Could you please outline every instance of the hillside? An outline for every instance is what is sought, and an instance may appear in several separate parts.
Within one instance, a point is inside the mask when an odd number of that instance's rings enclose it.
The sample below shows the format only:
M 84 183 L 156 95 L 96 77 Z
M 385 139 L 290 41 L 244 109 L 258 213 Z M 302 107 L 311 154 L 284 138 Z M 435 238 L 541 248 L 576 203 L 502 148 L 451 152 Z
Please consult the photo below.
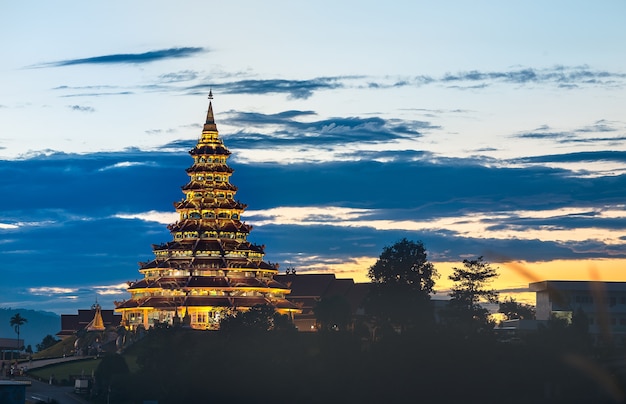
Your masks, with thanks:
M 40 343 L 45 336 L 49 334 L 53 336 L 60 331 L 61 323 L 60 316 L 55 313 L 37 310 L 5 308 L 0 308 L 0 338 L 17 338 L 17 335 L 10 323 L 10 319 L 17 313 L 29 321 L 20 328 L 20 338 L 24 339 L 25 346 L 31 344 L 33 351 L 36 351 L 36 345 Z

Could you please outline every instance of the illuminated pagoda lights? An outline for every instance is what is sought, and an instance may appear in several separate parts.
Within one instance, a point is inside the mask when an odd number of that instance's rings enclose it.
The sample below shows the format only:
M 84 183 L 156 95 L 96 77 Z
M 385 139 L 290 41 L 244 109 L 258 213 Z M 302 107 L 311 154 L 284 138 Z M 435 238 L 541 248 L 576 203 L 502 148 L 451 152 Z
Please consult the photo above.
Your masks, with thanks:
M 145 329 L 157 323 L 173 324 L 180 322 L 195 329 L 218 329 L 221 316 L 233 311 L 245 311 L 256 305 L 269 304 L 276 308 L 277 312 L 291 316 L 302 311 L 284 297 L 291 289 L 273 279 L 278 272 L 278 265 L 264 262 L 264 247 L 246 241 L 252 227 L 239 220 L 247 205 L 235 200 L 237 188 L 229 182 L 233 169 L 226 164 L 230 153 L 219 137 L 213 114 L 212 101 L 209 106 L 201 137 L 189 154 L 193 157 L 193 165 L 186 170 L 191 180 L 182 187 L 184 199 L 174 204 L 180 220 L 167 226 L 174 240 L 153 247 L 154 259 L 148 262 L 140 262 L 139 272 L 145 275 L 143 279 L 129 284 L 130 299 L 122 302 L 116 302 L 116 311 L 122 313 L 122 322 L 128 329 L 135 329 L 142 324 Z M 214 99 L 210 91 L 209 100 Z

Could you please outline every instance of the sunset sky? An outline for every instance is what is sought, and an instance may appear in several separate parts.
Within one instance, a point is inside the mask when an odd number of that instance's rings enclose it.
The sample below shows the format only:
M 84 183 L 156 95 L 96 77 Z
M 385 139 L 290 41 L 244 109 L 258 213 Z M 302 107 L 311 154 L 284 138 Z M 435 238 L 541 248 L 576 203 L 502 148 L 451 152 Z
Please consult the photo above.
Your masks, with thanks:
M 625 1 L 596 2 L 568 1 L 440 1 L 209 2 L 205 1 L 3 2 L 0 6 L 0 36 L 4 50 L 0 70 L 0 221 L 0 307 L 29 308 L 68 313 L 91 306 L 97 298 L 104 308 L 113 308 L 113 301 L 128 298 L 125 282 L 141 278 L 137 263 L 153 258 L 151 246 L 172 239 L 165 226 L 177 219 L 172 203 L 180 199 L 192 159 L 187 153 L 201 134 L 211 88 L 217 128 L 231 152 L 232 183 L 239 188 L 237 198 L 249 206 L 242 219 L 255 226 L 249 240 L 266 246 L 266 259 L 301 272 L 326 270 L 361 282 L 383 248 L 403 238 L 422 241 L 441 276 L 437 283 L 438 298 L 446 298 L 450 268 L 481 255 L 501 270 L 496 287 L 527 301 L 527 282 L 549 279 L 598 279 L 626 281 L 626 58 Z

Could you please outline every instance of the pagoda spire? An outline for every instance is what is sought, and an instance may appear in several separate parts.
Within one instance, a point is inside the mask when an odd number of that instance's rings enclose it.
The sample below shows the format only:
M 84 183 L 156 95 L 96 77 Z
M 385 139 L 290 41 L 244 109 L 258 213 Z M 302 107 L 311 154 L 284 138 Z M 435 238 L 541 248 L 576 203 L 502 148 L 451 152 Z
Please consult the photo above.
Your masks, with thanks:
M 101 313 L 101 306 L 97 303 L 97 299 L 96 302 L 91 308 L 95 310 L 95 314 L 94 317 L 90 323 L 86 326 L 87 331 L 100 331 L 105 330 L 105 327 Z
M 210 90 L 208 97 L 209 101 L 209 105 L 207 115 L 206 121 L 204 125 L 203 132 L 209 131 L 216 132 L 217 132 L 217 128 L 215 123 L 211 99 L 212 101 L 213 97 L 212 90 Z

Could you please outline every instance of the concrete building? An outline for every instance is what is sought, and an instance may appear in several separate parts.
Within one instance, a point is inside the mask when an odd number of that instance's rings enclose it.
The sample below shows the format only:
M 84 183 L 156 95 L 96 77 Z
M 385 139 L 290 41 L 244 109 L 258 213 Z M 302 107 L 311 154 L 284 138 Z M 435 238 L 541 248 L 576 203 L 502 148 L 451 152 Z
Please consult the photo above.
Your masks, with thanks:
M 597 339 L 601 337 L 608 338 L 621 345 L 626 344 L 626 282 L 576 281 L 560 281 L 548 280 L 529 284 L 529 290 L 536 293 L 536 320 L 548 320 L 552 318 L 561 318 L 571 322 L 573 314 L 581 309 L 589 319 L 589 331 Z

